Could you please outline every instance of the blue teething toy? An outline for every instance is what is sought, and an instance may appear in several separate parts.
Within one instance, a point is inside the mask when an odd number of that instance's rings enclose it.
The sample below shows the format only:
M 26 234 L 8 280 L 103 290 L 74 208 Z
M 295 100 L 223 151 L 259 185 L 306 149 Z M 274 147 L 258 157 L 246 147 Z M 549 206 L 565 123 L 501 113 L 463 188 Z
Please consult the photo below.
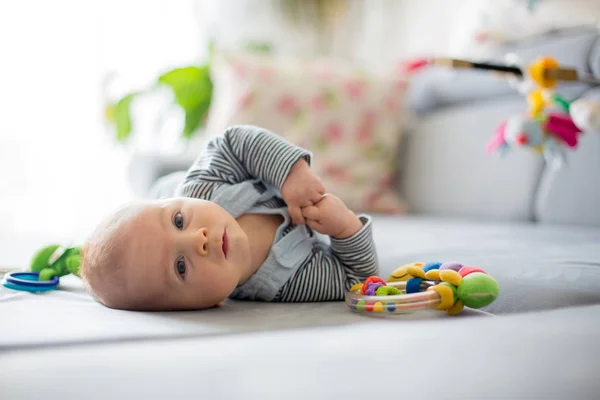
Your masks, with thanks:
M 43 292 L 56 289 L 60 279 L 56 276 L 46 281 L 39 281 L 39 272 L 12 272 L 5 275 L 3 281 L 3 286 L 4 286 L 10 289 L 17 290 L 26 291 L 34 293 Z

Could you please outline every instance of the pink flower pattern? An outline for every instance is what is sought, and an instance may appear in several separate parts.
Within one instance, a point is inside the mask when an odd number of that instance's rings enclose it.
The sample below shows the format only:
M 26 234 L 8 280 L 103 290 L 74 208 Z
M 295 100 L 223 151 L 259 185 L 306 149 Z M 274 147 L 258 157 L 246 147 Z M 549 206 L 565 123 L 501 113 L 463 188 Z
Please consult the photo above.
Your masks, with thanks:
M 408 86 L 408 85 L 407 81 L 403 80 L 396 80 L 393 85 L 395 91 L 397 95 L 402 95 L 406 90 Z
M 243 110 L 247 110 L 251 105 L 253 102 L 254 98 L 254 94 L 251 92 L 247 92 L 243 94 L 242 94 L 238 100 L 239 108 Z
M 249 69 L 247 65 L 240 62 L 241 63 L 236 63 L 233 65 L 233 69 L 236 76 L 243 79 L 247 77 L 248 75 Z
M 324 96 L 325 95 L 319 94 L 312 98 L 310 102 L 311 106 L 312 109 L 317 112 L 321 111 L 325 108 L 326 104 L 326 100 Z
M 395 96 L 388 96 L 385 101 L 385 106 L 387 110 L 387 111 L 391 113 L 396 112 L 398 105 L 399 102 Z
M 274 77 L 275 73 L 274 69 L 270 67 L 264 66 L 259 69 L 259 77 L 264 81 L 269 81 Z
M 331 163 L 328 163 L 323 167 L 325 174 L 333 178 L 339 182 L 349 182 L 351 179 L 351 175 L 348 169 Z
M 334 72 L 331 68 L 326 66 L 323 66 L 317 69 L 315 74 L 318 79 L 322 81 L 327 81 L 331 80 L 334 76 Z
M 364 97 L 366 90 L 365 84 L 357 80 L 350 80 L 345 83 L 344 87 L 346 92 L 350 99 L 355 100 L 360 100 Z
M 294 115 L 297 110 L 298 106 L 297 102 L 295 98 L 289 95 L 284 95 L 279 98 L 277 105 L 277 110 L 282 113 L 290 115 Z
M 366 145 L 370 144 L 373 138 L 375 128 L 376 116 L 373 111 L 368 110 L 362 115 L 361 120 L 357 129 L 356 136 L 357 141 L 362 145 Z
M 393 175 L 390 173 L 386 173 L 379 179 L 378 184 L 381 190 L 384 190 L 392 185 L 393 181 Z
M 341 127 L 339 123 L 333 122 L 331 122 L 326 126 L 325 131 L 325 138 L 328 143 L 336 143 L 340 142 L 343 136 L 343 132 Z

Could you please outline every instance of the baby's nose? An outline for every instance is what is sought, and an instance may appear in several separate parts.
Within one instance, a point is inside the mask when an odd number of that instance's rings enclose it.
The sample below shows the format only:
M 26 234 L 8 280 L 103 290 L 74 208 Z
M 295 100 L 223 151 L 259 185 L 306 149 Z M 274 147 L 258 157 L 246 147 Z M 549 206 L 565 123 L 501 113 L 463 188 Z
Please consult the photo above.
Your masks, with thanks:
M 194 238 L 195 240 L 195 245 L 197 250 L 200 255 L 204 256 L 208 255 L 208 232 L 206 228 L 200 228 L 196 233 Z

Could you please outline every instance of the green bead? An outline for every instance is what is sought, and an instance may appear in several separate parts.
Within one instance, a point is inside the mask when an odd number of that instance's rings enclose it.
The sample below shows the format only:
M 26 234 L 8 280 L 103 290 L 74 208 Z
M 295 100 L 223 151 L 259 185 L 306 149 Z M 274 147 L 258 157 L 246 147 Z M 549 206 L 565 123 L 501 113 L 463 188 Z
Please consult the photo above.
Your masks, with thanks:
M 398 295 L 402 293 L 400 290 L 395 287 L 391 286 L 380 286 L 376 291 L 376 296 Z
M 495 279 L 485 273 L 476 272 L 465 276 L 457 290 L 458 297 L 465 306 L 472 308 L 482 308 L 492 303 L 499 296 L 499 286 Z
M 366 305 L 365 301 L 361 300 L 357 302 L 356 306 L 356 310 L 359 311 L 365 311 L 365 307 Z

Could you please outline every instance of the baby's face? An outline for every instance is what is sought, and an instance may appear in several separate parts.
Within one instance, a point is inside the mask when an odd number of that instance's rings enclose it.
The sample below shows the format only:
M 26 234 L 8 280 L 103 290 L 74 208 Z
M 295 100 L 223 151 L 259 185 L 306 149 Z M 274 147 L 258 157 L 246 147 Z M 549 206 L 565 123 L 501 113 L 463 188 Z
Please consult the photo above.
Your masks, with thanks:
M 196 309 L 214 306 L 228 297 L 239 283 L 243 273 L 248 269 L 251 261 L 248 237 L 234 218 L 217 204 L 203 200 L 187 198 L 177 198 L 149 202 L 134 219 L 127 240 L 132 241 L 128 247 L 126 279 L 130 293 L 154 293 L 162 298 L 159 304 L 166 309 Z

